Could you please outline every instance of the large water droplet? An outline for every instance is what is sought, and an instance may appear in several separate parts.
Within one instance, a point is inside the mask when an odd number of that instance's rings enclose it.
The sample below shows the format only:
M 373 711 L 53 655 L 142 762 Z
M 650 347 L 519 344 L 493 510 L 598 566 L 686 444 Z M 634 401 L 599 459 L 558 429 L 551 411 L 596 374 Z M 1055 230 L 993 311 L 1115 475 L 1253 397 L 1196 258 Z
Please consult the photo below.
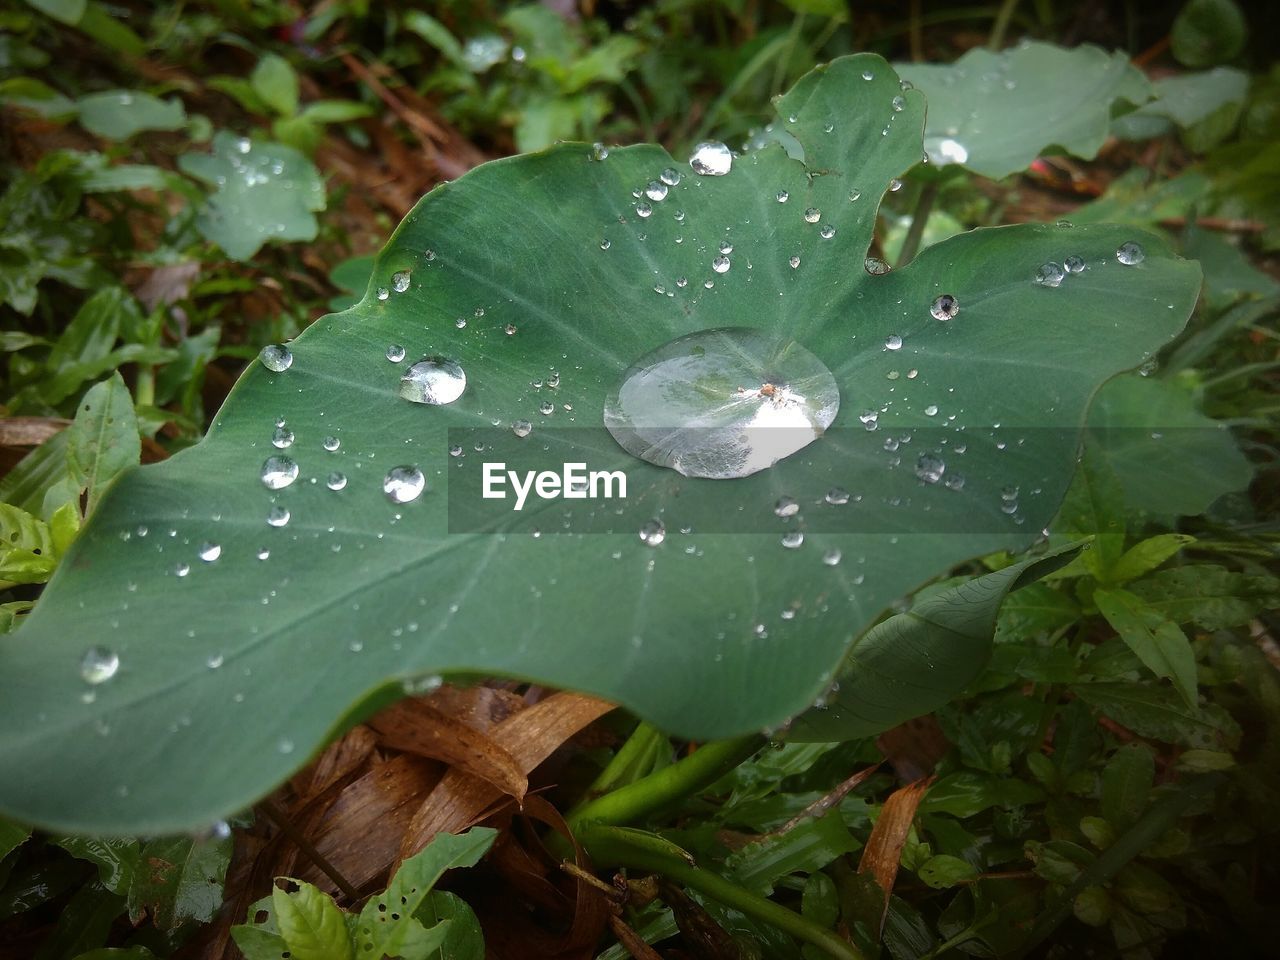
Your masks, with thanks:
M 926 483 L 935 484 L 941 480 L 945 472 L 945 464 L 941 458 L 934 454 L 922 454 L 916 462 L 915 473 L 918 478 Z
M 774 512 L 776 516 L 785 518 L 796 515 L 800 509 L 800 504 L 793 497 L 787 496 L 783 496 L 777 500 L 774 506 Z
M 383 491 L 391 501 L 399 504 L 411 502 L 419 496 L 425 487 L 425 478 L 420 469 L 415 466 L 403 465 L 392 468 L 387 474 L 383 483 Z
M 263 485 L 272 490 L 277 490 L 288 486 L 296 480 L 299 470 L 297 463 L 289 457 L 276 455 L 267 458 L 262 465 L 260 477 Z
M 717 273 L 722 274 L 726 272 L 730 269 L 731 263 L 730 259 L 724 255 L 719 255 L 712 260 L 712 269 Z
M 1138 243 L 1133 241 L 1129 241 L 1122 244 L 1116 251 L 1115 257 L 1121 264 L 1128 265 L 1135 265 L 1139 264 L 1145 260 L 1145 249 Z
M 293 356 L 289 348 L 285 346 L 275 344 L 263 347 L 259 355 L 260 361 L 264 367 L 273 372 L 283 372 L 291 366 L 293 360 Z
M 821 211 L 815 207 L 810 207 L 805 210 L 803 216 L 805 221 L 809 223 L 817 223 L 821 217 Z
M 660 175 L 660 181 L 668 186 L 673 186 L 678 185 L 682 177 L 680 171 L 672 167 L 669 167 L 664 169 Z
M 405 349 L 402 345 L 393 344 L 387 348 L 386 357 L 389 361 L 397 363 L 403 360 L 406 353 Z
M 751 475 L 800 450 L 821 435 L 836 417 L 840 401 L 839 390 L 830 372 L 817 357 L 790 339 L 749 328 L 720 328 L 677 338 L 639 359 L 624 375 L 621 383 L 606 401 L 603 420 L 621 447 L 641 459 L 690 476 L 724 479 Z
M 287 525 L 290 518 L 290 511 L 286 508 L 280 505 L 274 505 L 269 510 L 266 519 L 268 525 L 279 528 Z
M 211 541 L 205 541 L 198 547 L 198 555 L 201 560 L 205 562 L 211 562 L 215 561 L 220 557 L 222 550 L 220 545 Z
M 696 174 L 706 176 L 719 176 L 729 173 L 732 165 L 732 153 L 727 145 L 721 142 L 710 141 L 700 143 L 696 146 L 689 164 Z
M 322 442 L 323 449 L 329 452 L 335 452 L 340 448 L 341 442 L 339 438 L 332 436 L 326 436 Z
M 875 276 L 887 274 L 890 269 L 889 265 L 882 259 L 874 257 L 865 258 L 864 264 L 864 268 L 868 274 Z
M 326 483 L 328 489 L 335 491 L 339 491 L 345 488 L 347 484 L 347 480 L 344 474 L 335 470 L 329 474 Z
M 789 531 L 783 534 L 780 541 L 783 547 L 790 549 L 795 549 L 801 546 L 804 541 L 804 532 L 798 531 Z
M 1078 273 L 1083 272 L 1086 267 L 1086 262 L 1082 257 L 1073 255 L 1067 257 L 1064 261 L 1064 266 L 1069 273 Z
M 402 293 L 408 290 L 411 280 L 411 275 L 409 271 L 400 271 L 393 274 L 392 279 L 392 289 L 398 293 Z
M 460 397 L 466 387 L 466 376 L 461 366 L 454 361 L 441 357 L 430 357 L 411 365 L 400 380 L 399 393 L 401 397 L 412 402 L 439 405 L 451 403 Z
M 511 427 L 512 431 L 517 438 L 527 438 L 531 433 L 533 428 L 531 422 L 525 419 L 520 419 L 512 422 Z
M 102 683 L 114 677 L 118 670 L 120 663 L 119 655 L 109 648 L 95 645 L 87 650 L 82 657 L 80 663 L 80 675 L 85 682 L 94 685 Z
M 930 308 L 931 315 L 936 319 L 943 321 L 947 321 L 955 317 L 959 310 L 959 304 L 956 298 L 949 294 L 943 294 L 934 299 Z
M 899 335 L 894 334 L 887 336 L 884 342 L 885 349 L 892 351 L 898 351 L 903 345 L 903 338 Z
M 1039 267 L 1035 279 L 1037 283 L 1052 288 L 1058 287 L 1062 282 L 1066 274 L 1065 270 L 1060 264 L 1051 261 L 1043 264 Z
M 667 197 L 669 188 L 667 184 L 659 180 L 649 181 L 644 192 L 646 197 L 650 200 L 657 202 L 663 201 Z

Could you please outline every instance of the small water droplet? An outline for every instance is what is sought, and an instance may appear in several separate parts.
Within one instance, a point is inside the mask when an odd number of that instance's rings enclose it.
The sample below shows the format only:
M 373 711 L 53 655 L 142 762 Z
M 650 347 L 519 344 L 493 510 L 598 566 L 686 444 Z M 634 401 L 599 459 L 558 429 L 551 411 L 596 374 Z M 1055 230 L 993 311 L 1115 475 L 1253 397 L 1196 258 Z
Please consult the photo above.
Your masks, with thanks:
M 894 178 L 890 180 L 889 187 L 890 192 L 898 192 L 903 187 L 903 183 L 900 179 Z
M 904 97 L 898 95 L 893 98 L 891 102 L 891 107 L 894 112 L 901 112 L 905 107 L 906 102 Z
M 943 294 L 934 299 L 930 307 L 930 312 L 933 317 L 941 321 L 947 321 L 955 317 L 959 311 L 959 304 L 956 298 L 949 294 Z
M 722 142 L 712 141 L 698 143 L 690 160 L 690 165 L 694 172 L 703 176 L 720 176 L 729 173 L 731 169 L 733 157 L 729 147 Z
M 804 541 L 804 532 L 796 530 L 784 533 L 780 539 L 781 545 L 786 548 L 791 549 L 795 549 L 801 546 Z
M 286 508 L 280 505 L 274 505 L 268 510 L 266 521 L 270 526 L 279 528 L 287 525 L 290 518 L 290 511 Z
M 779 190 L 776 194 L 775 198 L 778 203 L 784 203 L 788 201 L 789 197 L 788 191 L 784 190 Z
M 776 501 L 773 510 L 775 515 L 782 518 L 794 516 L 800 511 L 800 504 L 793 498 L 789 496 L 783 496 Z
M 884 342 L 885 349 L 892 351 L 898 351 L 903 345 L 903 339 L 900 335 L 892 334 L 887 337 Z
M 826 239 L 831 239 L 836 233 L 836 228 L 833 226 L 828 224 L 821 227 L 819 233 L 821 238 Z
M 508 323 L 504 328 L 504 333 L 508 336 L 513 336 L 517 332 L 517 328 L 514 324 Z
M 544 416 L 549 416 L 554 414 L 555 408 L 554 403 L 549 401 L 545 401 L 540 404 L 539 409 L 540 413 Z
M 931 417 L 937 415 L 939 409 L 937 405 L 931 404 L 924 408 L 924 412 L 926 415 Z
M 644 191 L 646 197 L 650 200 L 656 202 L 662 201 L 667 197 L 669 188 L 667 184 L 659 180 L 653 180 L 648 183 Z
M 842 552 L 836 548 L 831 548 L 824 553 L 822 559 L 824 564 L 830 566 L 836 566 L 841 562 L 842 556 Z
M 789 264 L 792 269 L 797 269 L 801 263 L 801 259 L 799 255 L 792 255 L 789 259 Z
M 340 448 L 341 442 L 338 437 L 330 436 L 326 436 L 322 442 L 322 445 L 325 450 L 329 452 L 335 452 Z
M 180 578 L 186 577 L 190 571 L 190 565 L 185 562 L 178 562 L 174 568 L 174 573 Z
M 260 474 L 261 483 L 269 489 L 278 490 L 287 487 L 296 480 L 299 470 L 297 463 L 289 457 L 277 455 L 267 458 L 263 463 Z
M 1120 245 L 1115 254 L 1116 258 L 1121 264 L 1128 265 L 1136 265 L 1142 263 L 1145 259 L 1145 250 L 1139 243 L 1132 241 L 1128 241 Z
M 821 217 L 821 211 L 815 207 L 809 207 L 804 212 L 803 216 L 805 221 L 809 223 L 817 223 Z
M 1066 275 L 1063 266 L 1055 262 L 1050 261 L 1041 265 L 1038 270 L 1035 279 L 1038 284 L 1052 288 L 1058 288 Z
M 391 502 L 399 504 L 407 503 L 416 499 L 424 490 L 426 483 L 423 473 L 416 466 L 408 465 L 402 465 L 392 468 L 386 475 L 383 482 L 383 491 Z
M 385 287 L 379 287 L 376 292 L 377 301 L 387 301 L 391 292 Z
M 287 738 L 282 738 L 278 741 L 277 746 L 278 752 L 285 755 L 290 754 L 294 751 L 295 745 L 293 741 Z
M 889 265 L 882 259 L 874 257 L 868 257 L 864 262 L 864 267 L 867 273 L 874 276 L 887 274 L 890 269 Z
M 517 438 L 523 438 L 527 437 L 531 434 L 533 427 L 529 420 L 521 419 L 511 422 L 511 429 Z
M 590 157 L 593 161 L 602 161 L 608 158 L 609 154 L 608 148 L 602 142 L 597 142 L 592 145 Z
M 849 202 L 855 202 L 860 199 L 861 193 L 858 189 L 852 189 L 849 195 Z
M 338 471 L 334 471 L 329 474 L 326 483 L 328 489 L 335 491 L 339 491 L 345 488 L 347 484 L 347 480 L 344 474 Z
M 731 263 L 730 259 L 722 254 L 713 259 L 711 266 L 714 271 L 719 274 L 725 273 L 730 269 Z
M 665 539 L 666 534 L 665 527 L 661 521 L 655 519 L 651 519 L 643 524 L 639 532 L 639 537 L 642 542 L 647 545 L 653 547 L 659 546 Z
M 217 560 L 221 555 L 222 549 L 220 545 L 211 541 L 205 541 L 199 547 L 197 552 L 200 559 L 205 562 L 210 563 Z
M 221 653 L 210 655 L 206 660 L 206 665 L 208 669 L 215 670 L 220 668 L 223 664 L 225 659 Z
M 289 368 L 293 361 L 293 355 L 287 346 L 271 344 L 262 348 L 259 355 L 259 359 L 263 366 L 273 372 L 283 372 Z
M 675 168 L 669 167 L 664 169 L 660 175 L 660 181 L 668 186 L 674 186 L 678 185 L 683 175 Z
M 397 363 L 403 360 L 406 354 L 405 347 L 393 344 L 387 348 L 386 355 L 387 360 L 393 362 Z
M 833 505 L 843 505 L 848 503 L 850 499 L 850 495 L 848 491 L 840 487 L 834 487 L 826 492 L 824 499 L 826 503 Z
M 874 79 L 874 74 L 869 70 L 864 70 L 861 75 L 864 81 L 870 81 Z
M 393 274 L 392 279 L 392 289 L 397 293 L 402 293 L 408 290 L 411 282 L 411 275 L 409 271 L 400 271 Z
M 104 646 L 96 645 L 86 650 L 80 661 L 80 675 L 85 682 L 94 685 L 100 684 L 114 678 L 120 666 L 120 658 L 116 652 Z
M 256 554 L 257 560 L 265 560 L 269 558 L 270 552 L 268 548 L 262 547 L 257 550 Z
M 292 445 L 295 438 L 294 433 L 284 425 L 276 426 L 271 442 L 277 449 L 285 449 Z
M 937 484 L 942 478 L 946 469 L 944 461 L 935 454 L 922 454 L 917 461 L 915 469 L 915 475 L 924 482 L 930 484 Z
M 652 206 L 646 201 L 641 201 L 635 205 L 635 211 L 638 216 L 642 218 L 648 218 L 652 213 Z
M 1086 266 L 1085 260 L 1081 257 L 1073 255 L 1067 257 L 1064 261 L 1064 266 L 1067 271 L 1071 273 L 1079 273 L 1085 270 Z
M 610 249 L 611 245 L 611 241 L 607 238 L 603 238 L 600 242 L 600 249 L 606 251 Z
M 410 366 L 401 379 L 399 386 L 399 395 L 404 399 L 417 403 L 440 405 L 452 403 L 462 395 L 466 386 L 466 376 L 461 366 L 455 362 L 443 357 L 429 357 Z

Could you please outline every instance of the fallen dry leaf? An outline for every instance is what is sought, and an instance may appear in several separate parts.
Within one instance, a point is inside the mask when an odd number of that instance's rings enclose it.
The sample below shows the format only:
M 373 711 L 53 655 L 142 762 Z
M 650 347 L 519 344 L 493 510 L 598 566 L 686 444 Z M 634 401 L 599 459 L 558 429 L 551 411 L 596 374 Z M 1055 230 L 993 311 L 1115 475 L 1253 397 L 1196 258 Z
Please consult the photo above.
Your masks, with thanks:
M 882 926 L 898 870 L 901 854 L 917 809 L 934 778 L 929 777 L 909 784 L 894 791 L 884 803 L 863 852 L 858 869 L 859 874 L 870 874 L 883 891 L 884 901 L 880 921 Z

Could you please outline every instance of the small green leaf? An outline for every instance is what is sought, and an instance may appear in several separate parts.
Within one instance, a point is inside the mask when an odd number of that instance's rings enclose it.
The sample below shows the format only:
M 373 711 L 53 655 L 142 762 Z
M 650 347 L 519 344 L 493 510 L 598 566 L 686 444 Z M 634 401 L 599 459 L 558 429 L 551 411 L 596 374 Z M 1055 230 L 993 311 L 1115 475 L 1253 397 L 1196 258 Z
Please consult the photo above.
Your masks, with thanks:
M 1189 707 L 1196 707 L 1196 673 L 1195 656 L 1189 640 L 1177 625 L 1149 606 L 1139 597 L 1126 590 L 1106 588 L 1095 591 L 1094 601 L 1105 618 L 1144 664 L 1158 676 L 1170 679 Z
M 282 144 L 254 142 L 222 130 L 213 139 L 213 154 L 186 154 L 179 158 L 179 167 L 185 172 L 217 187 L 197 218 L 197 227 L 203 236 L 217 244 L 233 259 L 248 260 L 267 241 L 313 240 L 318 230 L 314 212 L 325 208 L 324 188 L 315 166 L 297 151 Z
M 1103 817 L 1119 831 L 1127 830 L 1143 813 L 1154 782 L 1154 756 L 1151 750 L 1141 744 L 1129 744 L 1116 751 L 1109 760 L 1101 775 L 1101 801 Z
M 444 939 L 434 954 L 430 954 L 430 960 L 485 960 L 485 946 L 481 926 L 474 912 L 461 898 L 449 892 L 433 890 L 414 916 L 423 926 L 432 929 L 442 923 L 446 924 Z
M 299 81 L 296 73 L 287 60 L 277 54 L 267 54 L 261 58 L 251 75 L 250 81 L 254 90 L 260 99 L 282 116 L 289 117 L 297 112 L 299 96 Z
M 300 113 L 300 119 L 315 124 L 345 123 L 373 115 L 373 108 L 365 104 L 348 100 L 319 100 L 307 104 Z
M 42 81 L 32 77 L 12 77 L 0 82 L 0 102 L 35 113 L 47 119 L 59 119 L 68 118 L 76 114 L 78 108 L 74 102 Z
M 925 884 L 934 889 L 946 889 L 974 879 L 978 876 L 978 871 L 973 865 L 957 857 L 943 854 L 932 857 L 917 869 L 916 873 Z
M 1161 615 L 1177 623 L 1192 623 L 1205 630 L 1214 631 L 1242 625 L 1250 621 L 1261 610 L 1280 606 L 1280 582 L 1274 578 L 1237 573 L 1220 566 L 1196 564 L 1159 571 L 1129 585 L 1128 589 Z
M 1092 816 L 1086 816 L 1081 819 L 1079 826 L 1081 832 L 1095 848 L 1104 849 L 1110 846 L 1114 842 L 1116 835 L 1116 828 L 1108 819 Z
M 9 504 L 0 504 L 0 583 L 44 583 L 57 566 L 57 556 L 49 528 L 43 521 Z
M 92 387 L 79 403 L 75 419 L 68 431 L 68 466 L 74 479 L 88 491 L 87 513 L 91 513 L 108 485 L 120 472 L 140 462 L 141 442 L 131 395 L 118 371 L 111 378 Z
M 1246 36 L 1246 25 L 1244 15 L 1233 0 L 1188 0 L 1175 19 L 1170 32 L 1170 43 L 1173 54 L 1185 67 L 1200 68 L 1214 66 L 1234 59 L 1243 48 Z
M 1187 546 L 1195 542 L 1195 537 L 1181 534 L 1163 534 L 1141 541 L 1122 555 L 1108 572 L 1109 582 L 1119 584 L 1135 579 L 1153 570 Z
M 133 881 L 139 862 L 140 847 L 138 840 L 125 838 L 71 837 L 62 837 L 52 841 L 74 856 L 92 863 L 98 868 L 99 880 L 106 889 L 116 894 L 125 895 Z
M 145 844 L 139 854 L 139 862 L 127 895 L 129 916 L 136 924 L 146 912 L 157 926 L 168 931 L 187 921 L 209 922 L 222 903 L 223 883 L 232 848 L 232 839 L 195 840 L 187 837 L 153 839 Z
M 1119 482 L 1109 465 L 1099 456 L 1087 448 L 1054 524 L 1054 528 L 1079 537 L 1092 536 L 1093 541 L 1077 560 L 1057 573 L 1061 576 L 1090 573 L 1099 580 L 1104 580 L 1123 552 L 1125 530 L 1123 492 Z
M 1181 770 L 1192 773 L 1204 773 L 1229 769 L 1236 764 L 1235 758 L 1228 752 L 1197 749 L 1186 750 L 1178 756 L 1177 766 Z
M 249 925 L 238 925 L 231 928 L 231 935 L 236 945 L 248 960 L 280 960 L 290 951 L 284 939 L 279 933 Z
M 291 955 L 298 960 L 352 960 L 352 949 L 342 912 L 328 895 L 309 883 L 290 879 L 299 889 L 288 893 L 278 885 L 273 889 L 272 898 L 276 923 Z
M 1240 734 L 1239 728 L 1226 712 L 1208 708 L 1196 709 L 1187 705 L 1178 692 L 1158 686 L 1125 682 L 1075 684 L 1072 689 L 1078 697 L 1112 719 L 1141 736 L 1198 747 L 1207 747 L 1235 742 Z
M 1011 807 L 1041 802 L 1045 799 L 1045 793 L 1039 786 L 1023 781 L 969 771 L 961 771 L 942 777 L 932 786 L 919 807 L 919 813 L 946 813 L 961 819 L 968 818 L 992 806 Z
M 858 850 L 861 845 L 844 824 L 837 810 L 822 817 L 809 819 L 783 834 L 767 836 L 740 849 L 728 858 L 725 865 L 729 879 L 751 891 L 766 896 L 771 894 L 778 879 L 794 873 L 811 873 L 821 869 L 840 856 Z
M 1090 926 L 1099 927 L 1105 926 L 1112 916 L 1113 909 L 1110 895 L 1102 886 L 1092 886 L 1084 889 L 1078 894 L 1073 902 L 1073 913 L 1081 922 Z
M 1063 885 L 1069 884 L 1076 880 L 1082 869 L 1090 864 L 1096 859 L 1094 854 L 1077 844 L 1067 841 L 1054 841 L 1042 842 L 1031 841 L 1026 844 L 1027 855 L 1032 860 L 1036 874 L 1054 884 Z
M 89 132 L 107 139 L 125 140 L 139 132 L 151 130 L 175 130 L 182 127 L 186 119 L 182 102 L 176 99 L 164 100 L 140 91 L 113 90 L 81 97 L 77 102 L 80 122 Z
M 384 893 L 370 899 L 361 912 L 357 929 L 356 954 L 403 956 L 408 960 L 410 952 L 422 956 L 439 947 L 445 941 L 447 921 L 427 930 L 414 917 L 440 876 L 448 869 L 473 866 L 490 848 L 497 835 L 496 829 L 476 827 L 460 835 L 440 833 L 419 853 L 403 862 Z

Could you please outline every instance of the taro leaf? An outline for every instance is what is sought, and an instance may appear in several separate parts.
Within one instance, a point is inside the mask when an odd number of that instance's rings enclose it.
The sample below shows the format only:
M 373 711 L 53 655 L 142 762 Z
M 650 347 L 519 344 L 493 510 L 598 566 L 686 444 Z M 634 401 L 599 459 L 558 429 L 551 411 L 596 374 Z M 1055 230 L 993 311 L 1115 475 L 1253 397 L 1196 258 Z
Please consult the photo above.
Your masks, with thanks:
M 1001 604 L 1008 593 L 1068 563 L 1076 548 L 1069 547 L 1040 558 L 1031 559 L 919 599 L 910 611 L 893 616 L 865 633 L 847 650 L 835 686 L 822 705 L 800 716 L 788 730 L 789 741 L 838 741 L 870 736 L 942 706 L 975 680 L 987 664 Z
M 79 121 L 89 132 L 106 139 L 125 140 L 139 132 L 150 130 L 177 130 L 186 122 L 185 111 L 181 102 L 175 99 L 166 101 L 144 92 L 128 90 L 112 90 L 83 96 L 76 101 L 79 111 Z
M 249 140 L 221 130 L 213 139 L 213 154 L 184 154 L 178 164 L 185 173 L 218 187 L 197 218 L 197 228 L 205 238 L 217 244 L 233 259 L 248 260 L 269 240 L 314 240 L 318 225 L 313 214 L 325 207 L 325 190 L 315 166 L 299 152 L 281 144 Z
M 883 191 L 921 155 L 924 102 L 873 55 L 858 55 L 812 71 L 777 106 L 808 161 L 771 145 L 737 158 L 727 176 L 700 176 L 656 146 L 625 147 L 596 162 L 591 147 L 571 144 L 482 166 L 425 197 L 379 256 L 369 294 L 352 309 L 317 322 L 290 345 L 293 364 L 280 374 L 253 363 L 200 444 L 160 464 L 126 472 L 100 504 L 24 627 L 0 645 L 0 810 L 66 830 L 152 834 L 204 826 L 252 802 L 302 763 L 334 730 L 419 677 L 462 671 L 530 678 L 615 699 L 672 733 L 711 739 L 779 725 L 806 707 L 829 684 L 847 645 L 901 595 L 971 556 L 1026 547 L 1053 516 L 1071 475 L 1088 401 L 1101 382 L 1140 363 L 1180 331 L 1199 290 L 1199 271 L 1157 238 L 1126 227 L 1019 226 L 973 231 L 932 246 L 903 270 L 875 276 L 861 270 Z M 844 405 L 825 436 L 769 469 L 735 480 L 699 480 L 632 458 L 601 429 L 603 402 L 633 361 L 675 338 L 725 326 L 770 331 L 799 342 L 831 371 Z M 627 471 L 626 499 L 539 501 L 524 511 L 473 496 L 484 461 L 520 467 L 540 457 Z M 397 396 L 406 365 L 386 359 L 396 343 L 414 359 L 442 354 L 466 371 L 467 389 L 450 405 L 413 404 Z M 122 666 L 86 705 L 78 664 L 90 642 L 118 651 Z M 389 503 L 383 478 L 398 465 L 419 465 L 427 490 L 409 503 Z M 263 487 L 263 463 L 276 454 L 293 458 L 300 478 L 278 491 Z M 1073 254 L 1087 263 L 1055 288 L 1034 282 L 1039 266 Z M 683 172 L 661 201 L 635 197 L 668 168 Z M 946 323 L 931 316 L 931 302 L 944 292 L 958 298 L 959 314 Z M 1129 240 L 1145 245 L 1143 262 L 1125 266 L 1114 255 Z M 782 495 L 804 506 L 801 516 L 774 516 Z M 666 525 L 663 543 L 636 534 L 656 518 Z M 521 441 L 505 425 L 525 418 L 535 432 Z M 220 545 L 219 559 L 201 562 L 204 542 Z M 326 486 L 331 471 L 345 475 L 341 491 Z
M 1204 72 L 1164 78 L 1154 84 L 1155 100 L 1115 120 L 1111 130 L 1118 136 L 1127 139 L 1144 139 L 1164 134 L 1172 124 L 1179 128 L 1188 147 L 1196 152 L 1203 152 L 1227 137 L 1235 127 L 1247 96 L 1249 77 L 1245 72 L 1231 68 L 1221 67 Z
M 981 47 L 971 50 L 952 65 L 896 64 L 897 71 L 925 93 L 928 103 L 925 149 L 934 165 L 959 164 L 986 177 L 1001 178 L 1026 169 L 1038 155 L 1053 146 L 1087 159 L 1096 155 L 1109 133 L 1113 101 L 1120 99 L 1137 105 L 1150 97 L 1150 85 L 1123 52 L 1108 53 L 1090 45 L 1067 49 L 1039 42 L 1027 42 L 997 54 Z
M 1221 496 L 1247 488 L 1254 471 L 1225 425 L 1200 413 L 1193 397 L 1174 380 L 1130 375 L 1116 378 L 1100 390 L 1089 412 L 1089 448 L 1108 464 L 1121 485 L 1127 510 L 1147 517 L 1171 519 L 1180 515 L 1199 515 Z

